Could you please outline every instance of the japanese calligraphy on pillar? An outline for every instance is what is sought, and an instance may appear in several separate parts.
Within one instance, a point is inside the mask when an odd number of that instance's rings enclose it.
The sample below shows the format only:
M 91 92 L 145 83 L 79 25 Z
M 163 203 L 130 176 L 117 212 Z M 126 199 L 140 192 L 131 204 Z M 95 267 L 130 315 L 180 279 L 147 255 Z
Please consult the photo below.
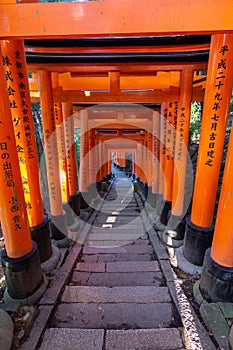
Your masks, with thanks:
M 166 120 L 167 122 L 168 112 L 168 108 L 164 108 L 164 112 L 163 117 L 164 118 L 163 129 L 164 134 L 163 137 L 162 153 L 165 157 L 166 151 L 166 147 L 167 131 L 167 124 Z
M 229 49 L 229 48 L 226 44 L 219 49 L 218 54 L 218 60 L 216 60 L 216 66 L 215 73 L 216 71 L 213 93 L 212 108 L 212 112 L 210 128 L 209 133 L 209 141 L 205 164 L 206 166 L 211 167 L 214 165 L 215 153 L 215 149 L 216 141 L 218 133 L 218 125 L 220 120 L 222 116 L 222 109 L 224 109 L 225 103 L 223 96 L 223 90 L 224 88 L 229 58 L 232 54 Z
M 62 202 L 65 203 L 68 201 L 69 197 L 68 193 L 67 174 L 67 167 L 65 151 L 65 138 L 63 124 L 62 106 L 61 103 L 54 103 L 54 113 L 56 128 L 57 145 L 58 153 L 59 172 L 60 174 L 60 182 L 61 188 Z
M 174 110 L 175 104 L 172 102 L 170 102 L 168 106 L 168 110 L 166 124 L 166 131 L 167 129 L 166 136 L 166 160 L 174 160 L 174 155 L 173 151 L 174 145 L 174 134 L 173 130 L 174 126 Z
M 64 106 L 63 111 L 64 113 L 65 139 L 66 161 L 67 165 L 67 173 L 69 189 L 70 194 L 72 195 L 76 194 L 77 190 L 76 175 L 76 146 L 74 136 L 74 126 L 73 113 L 72 104 L 68 107 L 65 103 Z
M 185 123 L 188 116 L 187 115 L 186 107 L 182 106 L 181 105 L 181 109 L 180 116 L 177 122 L 177 129 L 178 133 L 177 134 L 177 138 L 176 142 L 178 143 L 178 150 L 177 159 L 178 161 L 182 161 L 183 159 L 183 150 L 184 138 L 184 134 L 185 130 L 184 129 Z
M 177 134 L 176 130 L 177 128 L 178 112 L 178 102 L 176 101 L 175 103 L 174 101 L 173 117 L 174 117 L 173 122 L 173 129 L 172 127 L 173 133 L 173 145 L 172 150 L 173 160 L 175 156 L 176 139 Z
M 30 159 L 35 157 L 35 149 L 33 146 L 32 139 L 31 127 L 29 118 L 32 117 L 30 101 L 27 101 L 27 93 L 25 81 L 27 77 L 23 71 L 23 59 L 19 50 L 14 51 L 10 50 L 8 55 L 3 55 L 3 63 L 5 70 L 5 77 L 7 84 L 7 89 L 10 106 L 14 128 L 17 149 L 23 185 L 23 187 L 27 210 L 32 209 L 30 189 L 28 182 L 28 178 L 26 158 Z

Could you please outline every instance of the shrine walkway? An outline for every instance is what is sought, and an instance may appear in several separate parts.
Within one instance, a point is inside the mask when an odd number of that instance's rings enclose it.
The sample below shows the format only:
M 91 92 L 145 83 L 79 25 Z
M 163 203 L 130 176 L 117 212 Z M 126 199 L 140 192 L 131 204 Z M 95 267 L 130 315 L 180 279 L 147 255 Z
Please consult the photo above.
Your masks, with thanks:
M 166 250 L 160 242 L 153 228 L 148 229 L 143 206 L 138 194 L 134 193 L 132 181 L 125 174 L 115 170 L 115 178 L 100 210 L 93 213 L 94 217 L 91 228 L 85 238 L 84 244 L 75 243 L 66 259 L 39 304 L 40 313 L 31 332 L 28 340 L 23 344 L 22 349 L 37 348 L 38 344 L 40 350 L 62 349 L 91 350 L 170 350 L 186 349 L 183 332 L 185 328 L 183 316 L 181 317 L 178 294 L 174 281 L 174 277 Z M 213 349 L 209 339 L 200 340 L 197 334 L 197 346 L 202 340 L 203 349 Z M 191 324 L 190 328 L 192 337 L 196 338 Z

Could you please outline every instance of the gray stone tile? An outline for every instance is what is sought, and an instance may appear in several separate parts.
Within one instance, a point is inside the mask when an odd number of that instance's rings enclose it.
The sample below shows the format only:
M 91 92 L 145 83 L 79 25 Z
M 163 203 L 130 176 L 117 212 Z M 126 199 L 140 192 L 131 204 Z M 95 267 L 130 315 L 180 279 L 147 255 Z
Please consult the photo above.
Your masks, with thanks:
M 89 262 L 78 262 L 76 266 L 75 270 L 81 271 L 92 272 L 105 272 L 105 268 L 106 266 L 105 262 L 93 262 L 95 263 Z
M 39 314 L 35 321 L 28 337 L 26 341 L 22 344 L 21 349 L 22 350 L 36 349 L 39 342 L 41 336 L 44 330 L 52 312 L 54 305 L 44 305 L 39 307 Z
M 56 329 L 52 328 L 45 331 L 44 338 L 40 350 L 65 350 L 63 349 L 70 350 L 82 350 L 86 349 L 95 350 L 102 350 L 104 334 L 104 330 L 88 329 L 71 329 L 67 328 L 63 329 Z
M 110 262 L 106 264 L 106 271 L 109 272 L 149 272 L 156 271 L 156 272 L 160 271 L 160 269 L 157 261 L 149 261 L 137 262 L 129 261 L 127 262 Z
M 225 350 L 231 349 L 229 347 L 228 338 L 229 332 L 229 328 L 228 324 L 218 306 L 214 303 L 207 303 L 205 300 L 200 307 L 200 312 L 203 319 L 208 329 L 212 332 L 214 337 L 219 345 L 221 347 Z
M 151 255 L 149 254 L 117 254 L 116 257 L 115 261 L 149 261 L 153 260 Z
M 130 233 L 123 233 L 117 232 L 119 233 L 113 232 L 109 232 L 111 233 L 90 233 L 88 237 L 88 241 L 129 241 L 134 241 L 141 237 L 141 232 L 137 233 L 134 232 Z
M 69 303 L 142 303 L 171 302 L 171 298 L 168 291 L 167 287 L 142 286 L 126 287 L 106 287 L 84 286 L 66 286 L 65 290 L 62 296 L 62 302 Z
M 98 262 L 99 256 L 97 255 L 82 255 L 81 262 Z
M 80 244 L 76 243 L 72 248 L 65 260 L 64 264 L 61 267 L 59 271 L 60 273 L 64 272 L 71 271 L 79 256 L 82 248 Z
M 106 333 L 106 345 L 105 350 L 133 350 L 131 349 L 140 350 L 157 350 L 155 349 L 164 350 L 171 350 L 182 349 L 183 345 L 181 336 L 180 332 L 176 329 L 172 328 L 163 328 L 159 329 L 148 329 L 126 330 L 108 330 Z
M 173 270 L 172 270 L 170 262 L 167 260 L 160 260 L 160 263 L 163 274 L 164 272 L 165 278 L 167 281 L 168 282 L 174 281 L 174 279 Z
M 233 318 L 233 303 L 229 303 L 220 302 L 216 303 L 218 307 L 219 307 L 223 314 L 225 318 Z
M 139 245 L 149 245 L 150 243 L 148 239 L 139 239 L 135 241 L 134 244 Z
M 161 272 L 144 272 L 122 273 L 95 273 L 79 272 L 75 271 L 73 274 L 71 283 L 78 285 L 101 286 L 113 287 L 118 286 L 160 286 L 164 286 L 165 282 L 163 276 Z
M 148 328 L 169 327 L 174 318 L 171 303 L 149 303 L 145 304 L 125 303 L 118 303 L 96 304 L 92 303 L 88 304 L 82 303 L 78 303 L 74 304 L 63 304 L 59 305 L 52 321 L 52 326 L 62 328 L 66 327 L 69 328 L 101 328 L 116 329 L 124 327 L 125 328 Z
M 60 270 L 53 278 L 52 282 L 51 283 L 40 300 L 39 299 L 39 304 L 50 304 L 54 305 L 57 301 L 58 297 L 59 297 L 62 290 L 64 286 L 67 282 L 69 278 L 69 274 L 66 272 L 60 273 Z
M 151 246 L 143 246 L 127 245 L 129 246 L 110 248 L 103 248 L 87 247 L 89 246 L 84 247 L 83 252 L 83 254 L 108 254 L 124 254 L 122 253 L 129 254 L 150 254 L 154 251 L 153 250 Z
M 86 245 L 90 247 L 102 249 L 108 249 L 122 247 L 127 246 L 135 241 L 131 240 L 126 240 L 128 241 L 118 239 L 116 240 L 97 240 L 91 239 L 93 240 L 88 240 L 86 241 Z
M 157 256 L 159 260 L 165 259 L 166 260 L 170 259 L 169 258 L 168 254 L 164 246 L 163 246 L 156 233 L 152 228 L 149 233 L 149 238 L 152 245 Z
M 117 254 L 100 254 L 98 257 L 98 262 L 112 262 L 117 260 Z

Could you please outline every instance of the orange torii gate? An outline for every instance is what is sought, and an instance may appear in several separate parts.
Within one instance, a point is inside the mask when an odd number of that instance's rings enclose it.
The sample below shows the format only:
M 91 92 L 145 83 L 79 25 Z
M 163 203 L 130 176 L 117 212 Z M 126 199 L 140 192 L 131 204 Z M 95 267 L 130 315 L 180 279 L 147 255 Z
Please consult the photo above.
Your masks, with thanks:
M 232 48 L 233 14 L 231 8 L 231 0 L 225 0 L 221 3 L 209 1 L 184 2 L 181 7 L 177 2 L 169 0 L 164 4 L 160 4 L 155 0 L 148 0 L 146 7 L 140 7 L 141 0 L 119 0 L 117 11 L 113 0 L 105 2 L 81 3 L 28 4 L 0 3 L 0 26 L 1 40 L 23 40 L 27 38 L 44 39 L 55 38 L 114 37 L 160 35 L 196 35 L 211 34 L 212 38 L 205 96 L 201 138 L 191 216 L 188 220 L 183 250 L 185 257 L 193 263 L 202 264 L 204 252 L 211 244 L 213 232 L 212 224 L 217 182 L 219 174 L 220 160 L 226 124 L 226 118 L 232 86 Z M 174 65 L 162 62 L 157 65 L 141 62 L 133 67 L 129 64 L 107 65 L 104 71 L 118 70 L 110 74 L 110 92 L 95 93 L 85 97 L 82 91 L 77 94 L 75 90 L 68 92 L 57 87 L 52 91 L 51 72 L 75 72 L 79 69 L 87 75 L 91 71 L 97 74 L 103 73 L 103 66 L 82 64 L 77 69 L 73 63 L 55 66 L 41 63 L 30 65 L 33 71 L 39 71 L 43 126 L 45 135 L 45 145 L 54 130 L 53 113 L 54 102 L 81 102 L 89 104 L 112 101 L 116 102 L 167 103 L 180 102 L 177 128 L 180 128 L 181 116 L 180 108 L 186 108 L 185 120 L 189 120 L 189 112 L 191 91 L 185 95 L 182 85 L 182 81 L 188 85 L 188 91 L 192 90 L 193 99 L 202 100 L 203 92 L 192 87 L 190 75 L 192 71 L 205 69 L 206 63 L 190 64 L 182 62 L 174 69 L 182 72 L 181 86 L 171 87 L 166 91 L 140 93 L 124 92 L 120 90 L 119 71 L 135 73 L 135 67 L 141 73 L 165 70 L 172 71 Z M 6 245 L 4 259 L 13 265 L 17 259 L 30 260 L 28 255 L 32 250 L 22 182 L 20 177 L 16 146 L 8 102 L 14 107 L 13 100 L 8 99 L 4 72 L 1 65 L 0 79 L 1 97 L 1 115 L 0 126 L 3 131 L 0 137 L 2 166 L 0 172 L 1 182 L 7 185 L 1 192 L 1 219 Z M 220 274 L 221 287 L 225 292 L 220 299 L 224 301 L 232 301 L 232 286 L 226 278 L 225 273 L 232 278 L 233 263 L 227 246 L 231 246 L 232 236 L 231 223 L 223 225 L 220 214 L 227 223 L 233 206 L 229 197 L 226 204 L 225 199 L 231 190 L 230 180 L 231 170 L 232 142 L 230 142 L 218 216 L 211 250 L 207 252 L 201 281 L 201 290 L 205 298 L 212 301 L 220 294 L 217 288 Z M 53 176 L 59 173 L 55 141 L 46 152 L 50 193 L 49 197 L 52 216 L 66 228 L 60 190 L 59 176 Z M 173 173 L 172 196 L 172 217 L 179 217 L 183 215 L 185 170 L 184 169 L 186 153 L 176 146 L 174 160 L 179 162 L 180 149 L 183 162 Z M 14 179 L 13 183 L 19 194 L 17 201 L 21 211 L 17 218 L 13 219 L 12 208 L 9 204 L 12 200 L 12 186 L 8 186 L 3 162 L 8 155 L 12 160 Z M 35 274 L 34 291 L 43 285 L 39 268 Z M 160 193 L 168 198 L 164 184 L 162 170 L 159 179 Z M 89 186 L 81 173 L 80 191 L 85 192 Z M 144 164 L 143 139 L 139 144 L 139 159 Z M 36 222 L 36 226 L 44 220 L 40 205 L 39 218 L 32 215 Z M 163 160 L 164 155 L 161 143 L 160 161 L 166 174 L 166 164 Z M 87 140 L 82 140 L 82 156 L 84 160 L 86 150 Z M 103 158 L 104 149 L 101 145 L 98 157 Z M 184 145 L 188 136 L 187 131 L 182 137 Z M 109 170 L 100 170 L 100 178 Z M 158 189 L 157 183 L 154 179 L 154 192 Z M 223 229 L 227 232 L 226 238 L 220 233 Z M 165 133 L 161 120 L 161 135 Z M 145 175 L 141 173 L 141 179 L 146 183 Z M 178 15 L 174 18 L 174 6 Z M 72 16 L 74 12 L 83 16 Z M 141 47 L 137 47 L 137 52 L 141 53 Z M 185 123 L 185 130 L 188 130 L 188 123 Z M 8 223 L 10 228 L 9 233 L 6 228 Z M 214 23 L 212 18 L 219 18 Z M 207 293 L 211 288 L 211 296 Z M 32 290 L 25 292 L 32 294 Z M 188 50 L 194 50 L 193 46 Z

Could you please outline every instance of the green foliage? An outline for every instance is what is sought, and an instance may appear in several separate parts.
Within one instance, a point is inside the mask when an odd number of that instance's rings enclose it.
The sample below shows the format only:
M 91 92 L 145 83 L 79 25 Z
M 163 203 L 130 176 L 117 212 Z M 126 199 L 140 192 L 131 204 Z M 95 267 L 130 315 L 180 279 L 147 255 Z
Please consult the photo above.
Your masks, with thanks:
M 191 105 L 190 127 L 190 137 L 191 141 L 195 141 L 198 142 L 200 138 L 200 132 L 202 113 L 202 106 L 200 102 L 193 102 Z

